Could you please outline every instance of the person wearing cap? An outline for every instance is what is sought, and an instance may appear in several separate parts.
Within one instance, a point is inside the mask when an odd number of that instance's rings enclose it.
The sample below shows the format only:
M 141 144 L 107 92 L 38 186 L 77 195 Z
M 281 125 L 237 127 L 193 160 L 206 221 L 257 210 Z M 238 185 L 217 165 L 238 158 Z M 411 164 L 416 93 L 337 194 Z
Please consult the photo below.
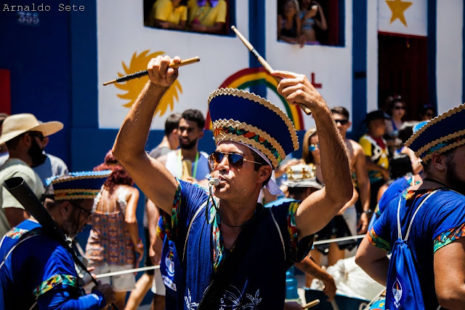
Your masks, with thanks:
M 161 164 L 147 155 L 144 149 L 154 111 L 164 93 L 177 78 L 178 70 L 168 66 L 171 62 L 178 63 L 181 59 L 162 56 L 151 60 L 148 65 L 149 82 L 145 86 L 123 123 L 113 147 L 114 154 L 133 177 L 136 183 L 155 204 L 171 215 L 166 234 L 176 245 L 178 260 L 164 262 L 174 268 L 177 264 L 182 267 L 174 271 L 177 276 L 178 307 L 186 309 L 217 309 L 240 305 L 254 309 L 283 309 L 285 296 L 285 272 L 293 263 L 301 261 L 309 251 L 314 233 L 323 227 L 351 197 L 353 189 L 350 177 L 348 159 L 342 139 L 335 126 L 326 103 L 305 76 L 287 72 L 277 71 L 272 74 L 281 80 L 277 89 L 290 103 L 303 105 L 311 109 L 317 126 L 322 131 L 320 144 L 324 178 L 334 180 L 301 202 L 289 200 L 271 208 L 264 208 L 257 201 L 260 190 L 270 177 L 273 170 L 286 155 L 298 148 L 297 134 L 289 118 L 277 107 L 257 95 L 236 89 L 218 89 L 209 96 L 209 110 L 213 125 L 216 149 L 209 158 L 212 169 L 211 187 L 207 189 L 173 178 Z
M 387 254 L 398 237 L 397 221 L 401 222 L 402 236 L 406 236 L 407 226 L 412 223 L 407 243 L 412 253 L 415 269 L 420 285 L 417 289 L 421 291 L 426 309 L 438 309 L 438 306 L 449 309 L 465 309 L 465 166 L 465 105 L 461 105 L 446 112 L 427 123 L 407 140 L 406 145 L 411 148 L 422 161 L 424 167 L 423 184 L 416 190 L 411 190 L 391 201 L 363 240 L 357 252 L 356 261 L 372 278 L 387 286 L 386 305 L 396 300 L 402 308 L 402 292 L 389 279 L 388 271 L 389 261 Z M 392 297 L 395 291 L 397 299 Z
M 378 190 L 389 178 L 389 153 L 387 143 L 383 137 L 386 131 L 386 125 L 385 121 L 389 117 L 381 110 L 375 110 L 367 114 L 365 120 L 368 132 L 359 139 L 359 143 L 362 147 L 364 153 L 366 157 L 366 167 L 368 171 L 368 175 L 370 182 L 370 200 L 369 204 L 371 211 L 373 211 L 378 201 Z
M 101 284 L 94 287 L 91 294 L 84 295 L 82 288 L 82 281 L 78 276 L 70 249 L 54 236 L 42 229 L 42 225 L 32 218 L 25 220 L 10 230 L 3 238 L 0 243 L 0 309 L 100 309 L 113 301 L 113 292 L 109 284 Z M 50 189 L 44 197 L 44 206 L 58 227 L 67 237 L 72 239 L 84 226 L 88 221 L 93 209 L 94 199 L 108 175 L 109 171 L 85 172 L 73 173 L 68 176 L 59 177 L 52 180 Z
M 4 143 L 8 146 L 9 158 L 0 168 L 0 185 L 2 193 L 0 197 L 1 212 L 0 219 L 0 237 L 2 237 L 7 231 L 29 217 L 27 213 L 21 205 L 3 186 L 4 181 L 13 176 L 21 176 L 33 191 L 38 198 L 44 193 L 44 187 L 40 177 L 31 169 L 42 155 L 41 142 L 40 138 L 46 136 L 50 135 L 62 129 L 63 124 L 55 121 L 40 123 L 33 114 L 26 113 L 10 115 L 5 119 L 2 125 L 2 130 L 0 138 L 0 144 Z M 3 213 L 8 221 L 8 225 L 1 220 Z

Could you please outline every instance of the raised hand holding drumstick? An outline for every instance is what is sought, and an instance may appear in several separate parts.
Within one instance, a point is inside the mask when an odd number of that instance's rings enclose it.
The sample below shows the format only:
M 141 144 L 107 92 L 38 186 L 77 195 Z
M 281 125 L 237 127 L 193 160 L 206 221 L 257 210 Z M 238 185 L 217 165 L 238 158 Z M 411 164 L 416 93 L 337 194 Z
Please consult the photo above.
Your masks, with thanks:
M 249 50 L 251 52 L 252 52 L 262 66 L 279 81 L 280 81 L 280 77 L 279 76 L 274 74 L 276 72 L 272 68 L 270 64 L 258 53 L 250 42 L 239 32 L 235 26 L 231 26 L 231 28 L 242 42 Z M 310 115 L 311 111 L 308 107 L 297 102 L 290 102 L 293 103 L 299 104 L 306 114 Z

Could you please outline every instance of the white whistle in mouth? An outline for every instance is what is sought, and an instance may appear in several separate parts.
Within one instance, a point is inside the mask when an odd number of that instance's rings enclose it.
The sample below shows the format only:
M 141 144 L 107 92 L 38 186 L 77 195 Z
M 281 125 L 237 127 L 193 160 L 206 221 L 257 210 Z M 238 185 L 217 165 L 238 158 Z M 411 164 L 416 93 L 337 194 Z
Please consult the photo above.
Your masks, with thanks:
M 209 184 L 213 186 L 218 186 L 220 182 L 221 181 L 217 178 L 210 177 L 208 181 Z

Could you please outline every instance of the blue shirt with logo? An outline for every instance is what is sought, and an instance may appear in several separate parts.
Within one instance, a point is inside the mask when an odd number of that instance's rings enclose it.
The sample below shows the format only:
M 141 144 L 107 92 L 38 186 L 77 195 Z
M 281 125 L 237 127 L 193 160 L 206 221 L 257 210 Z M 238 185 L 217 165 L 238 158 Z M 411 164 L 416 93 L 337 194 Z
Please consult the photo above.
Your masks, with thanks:
M 263 208 L 263 213 L 256 222 L 257 228 L 251 238 L 250 245 L 244 256 L 239 258 L 239 267 L 230 280 L 218 301 L 218 309 L 283 309 L 285 294 L 285 272 L 295 261 L 300 261 L 310 248 L 308 244 L 304 245 L 298 243 L 298 234 L 295 222 L 295 214 L 299 203 L 294 200 L 284 200 Z M 167 252 L 162 257 L 162 263 L 174 270 L 176 287 L 179 298 L 178 302 L 183 304 L 171 309 L 197 309 L 200 301 L 206 289 L 222 261 L 230 252 L 224 248 L 219 226 L 220 218 L 210 196 L 206 190 L 200 187 L 180 180 L 173 204 L 172 214 L 166 219 L 165 228 L 166 237 L 173 242 L 176 251 L 172 256 Z M 172 257 L 173 261 L 166 260 L 167 257 Z

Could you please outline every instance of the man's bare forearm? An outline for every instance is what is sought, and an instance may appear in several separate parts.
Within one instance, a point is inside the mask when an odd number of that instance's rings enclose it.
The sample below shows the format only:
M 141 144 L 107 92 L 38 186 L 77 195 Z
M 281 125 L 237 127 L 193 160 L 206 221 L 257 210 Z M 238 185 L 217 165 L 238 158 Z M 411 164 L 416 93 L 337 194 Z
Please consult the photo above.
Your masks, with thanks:
M 113 153 L 118 160 L 125 168 L 144 193 L 150 199 L 158 206 L 167 212 L 170 212 L 176 188 L 176 181 L 163 165 L 156 160 L 151 158 L 145 151 L 145 146 L 154 112 L 160 101 L 163 95 L 176 79 L 178 75 L 177 68 L 170 67 L 171 64 L 177 64 L 181 60 L 177 57 L 172 59 L 168 56 L 159 56 L 149 61 L 147 70 L 150 81 L 145 86 L 123 122 L 114 144 L 113 149 Z
M 367 182 L 361 183 L 363 184 L 359 183 L 360 197 L 362 208 L 364 212 L 370 208 L 369 202 L 370 204 L 370 184 L 368 180 Z
M 146 205 L 147 217 L 147 222 L 149 234 L 150 241 L 150 245 L 152 245 L 153 244 L 156 237 L 156 231 L 158 226 L 159 218 L 160 214 L 158 208 L 154 205 L 152 201 L 148 200 Z
M 326 105 L 322 103 L 316 107 L 311 108 L 314 116 L 318 134 L 321 158 L 321 168 L 326 189 L 327 194 L 340 207 L 352 197 L 353 192 L 353 188 L 351 180 L 349 162 L 347 153 L 344 142 L 332 119 L 330 112 Z

